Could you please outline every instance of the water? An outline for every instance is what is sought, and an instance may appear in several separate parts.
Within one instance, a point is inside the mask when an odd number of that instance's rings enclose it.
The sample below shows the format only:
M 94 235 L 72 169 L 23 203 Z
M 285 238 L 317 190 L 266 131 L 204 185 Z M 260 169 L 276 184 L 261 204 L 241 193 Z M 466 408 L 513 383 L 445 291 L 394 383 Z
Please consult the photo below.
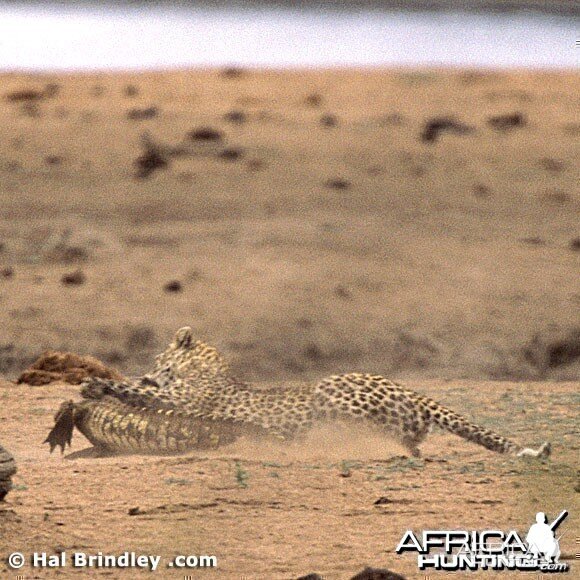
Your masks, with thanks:
M 73 8 L 46 2 L 41 5 L 0 3 L 0 70 L 63 70 L 130 69 L 229 65 L 279 67 L 418 65 L 557 68 L 578 68 L 580 49 L 577 45 L 579 20 L 571 17 L 534 13 L 502 13 L 498 14 L 421 12 L 341 11 L 316 8 L 299 11 L 278 6 L 230 7 L 168 7 L 159 6 L 141 7 L 121 6 L 102 8 L 92 5 Z

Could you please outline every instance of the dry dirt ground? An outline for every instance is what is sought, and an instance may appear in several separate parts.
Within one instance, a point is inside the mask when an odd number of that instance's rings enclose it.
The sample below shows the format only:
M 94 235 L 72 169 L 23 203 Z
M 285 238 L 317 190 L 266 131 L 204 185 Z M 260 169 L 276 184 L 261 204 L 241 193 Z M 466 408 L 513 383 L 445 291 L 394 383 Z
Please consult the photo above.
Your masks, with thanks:
M 425 578 L 417 569 L 414 555 L 398 556 L 393 551 L 406 529 L 516 529 L 525 534 L 539 508 L 553 517 L 566 507 L 572 513 L 561 529 L 563 560 L 573 566 L 578 528 L 577 427 L 578 383 L 439 382 L 425 381 L 411 385 L 484 424 L 532 446 L 546 439 L 554 443 L 553 459 L 545 462 L 519 460 L 494 454 L 448 434 L 434 433 L 423 446 L 423 459 L 409 459 L 397 445 L 378 435 L 338 428 L 318 430 L 304 442 L 285 446 L 277 443 L 241 441 L 215 452 L 174 457 L 123 456 L 110 458 L 51 456 L 41 443 L 52 423 L 52 414 L 64 398 L 75 397 L 79 387 L 61 384 L 39 387 L 17 386 L 7 382 L 0 383 L 0 440 L 15 454 L 19 464 L 15 490 L 0 511 L 0 553 L 46 551 L 121 553 L 125 550 L 164 556 L 158 577 L 184 577 L 184 572 L 165 567 L 176 554 L 217 555 L 218 570 L 190 571 L 196 577 L 270 579 L 291 579 L 315 571 L 330 579 L 347 579 L 366 565 L 384 566 L 413 578 Z M 24 567 L 25 578 L 72 577 L 71 568 L 52 572 Z M 139 577 L 138 571 L 94 570 L 94 576 Z M 79 433 L 74 436 L 72 454 L 91 446 Z M 521 573 L 485 573 L 482 578 L 521 577 Z M 2 578 L 16 577 L 1 562 Z
M 577 547 L 577 398 L 580 363 L 578 263 L 579 255 L 579 74 L 424 70 L 271 72 L 231 69 L 147 74 L 39 75 L 4 74 L 0 79 L 0 376 L 0 442 L 15 455 L 19 466 L 15 489 L 0 513 L 0 554 L 13 550 L 139 551 L 165 556 L 206 553 L 218 556 L 218 571 L 195 572 L 197 576 L 290 579 L 312 571 L 330 578 L 347 578 L 366 565 L 385 566 L 418 578 L 413 558 L 396 556 L 393 549 L 406 528 L 511 526 L 525 532 L 538 508 L 551 515 L 570 508 L 562 549 L 568 558 Z M 423 447 L 425 460 L 401 458 L 403 450 L 369 433 L 322 431 L 291 447 L 243 441 L 215 453 L 172 458 L 136 457 L 62 459 L 41 446 L 61 399 L 76 396 L 78 387 L 55 384 L 44 387 L 16 386 L 10 382 L 46 348 L 93 355 L 131 375 L 144 371 L 178 327 L 186 325 L 223 352 L 240 378 L 271 383 L 316 379 L 338 371 L 368 371 L 399 379 L 483 423 L 530 445 L 553 440 L 553 460 L 535 463 L 500 457 L 447 435 L 435 434 Z M 50 577 L 51 573 L 25 569 L 26 577 Z M 75 436 L 73 452 L 87 447 L 84 438 Z M 159 577 L 179 575 L 164 567 Z
M 0 77 L 0 373 L 12 378 L 45 348 L 91 354 L 129 373 L 139 372 L 179 326 L 191 324 L 199 336 L 227 351 L 236 372 L 254 380 L 297 379 L 343 370 L 368 369 L 394 377 L 550 379 L 578 379 L 580 366 L 578 264 L 580 256 L 578 74 L 417 71 L 258 72 L 233 70 L 132 75 L 46 76 L 7 74 Z M 468 131 L 443 131 L 434 142 L 420 138 L 428 122 L 450 116 Z M 146 167 L 167 163 L 145 178 L 135 163 L 140 156 Z M 144 159 L 143 134 L 161 146 Z M 493 118 L 508 115 L 503 124 Z

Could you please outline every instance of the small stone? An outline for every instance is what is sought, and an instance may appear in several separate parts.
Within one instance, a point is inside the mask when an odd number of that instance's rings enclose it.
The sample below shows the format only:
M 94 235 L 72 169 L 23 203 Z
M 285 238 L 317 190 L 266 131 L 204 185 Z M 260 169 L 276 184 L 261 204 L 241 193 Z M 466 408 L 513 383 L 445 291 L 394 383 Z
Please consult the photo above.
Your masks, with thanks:
M 142 179 L 149 177 L 155 170 L 169 167 L 169 162 L 157 149 L 149 149 L 135 160 L 135 164 L 137 167 L 136 177 Z
M 133 120 L 137 121 L 146 120 L 154 118 L 158 115 L 159 111 L 156 106 L 149 106 L 151 107 L 140 108 L 136 108 L 130 109 L 127 113 L 127 117 L 129 120 Z
M 245 112 L 238 110 L 232 110 L 224 115 L 224 120 L 233 123 L 239 124 L 243 123 L 247 121 L 247 116 Z
M 331 128 L 332 127 L 336 127 L 338 124 L 338 120 L 336 116 L 331 114 L 325 114 L 321 116 L 320 120 L 320 124 L 325 127 Z
M 219 158 L 226 161 L 233 161 L 237 160 L 243 156 L 243 152 L 241 149 L 233 148 L 226 148 L 218 154 Z
M 17 102 L 36 101 L 41 100 L 44 96 L 44 92 L 34 89 L 22 89 L 11 92 L 5 95 L 5 99 L 10 102 Z
M 375 505 L 383 505 L 395 503 L 397 503 L 385 496 L 381 496 L 372 504 Z
M 72 286 L 76 286 L 84 284 L 86 280 L 85 274 L 81 270 L 77 270 L 71 273 L 64 274 L 61 279 L 62 285 Z
M 451 117 L 438 117 L 427 120 L 425 123 L 421 133 L 420 138 L 423 142 L 430 143 L 434 143 L 438 140 L 441 133 L 447 132 L 459 135 L 463 135 L 471 133 L 474 129 L 468 125 Z
M 57 155 L 50 155 L 45 157 L 45 163 L 50 166 L 57 166 L 61 164 L 63 160 L 63 158 Z
M 183 289 L 181 282 L 176 280 L 172 280 L 174 281 L 167 282 L 164 286 L 164 291 L 170 293 L 178 293 L 182 291 Z
M 493 116 L 487 119 L 488 125 L 494 129 L 500 131 L 506 131 L 511 129 L 524 127 L 527 123 L 525 115 L 522 113 L 517 112 L 517 113 Z
M 323 96 L 317 93 L 313 93 L 309 95 L 304 99 L 305 104 L 311 107 L 319 107 L 323 102 Z
M 193 141 L 221 141 L 223 138 L 223 134 L 221 131 L 208 127 L 201 127 L 188 132 L 188 138 Z
M 326 187 L 333 189 L 340 190 L 346 190 L 351 188 L 351 184 L 348 180 L 341 178 L 334 178 L 326 181 L 325 183 Z

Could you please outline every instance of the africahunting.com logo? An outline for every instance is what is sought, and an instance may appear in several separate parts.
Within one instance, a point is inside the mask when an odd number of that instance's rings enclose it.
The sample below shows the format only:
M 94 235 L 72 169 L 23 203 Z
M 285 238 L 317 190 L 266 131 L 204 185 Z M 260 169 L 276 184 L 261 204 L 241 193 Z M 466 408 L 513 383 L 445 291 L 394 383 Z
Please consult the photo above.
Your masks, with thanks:
M 428 569 L 454 571 L 479 570 L 511 570 L 553 572 L 567 572 L 569 568 L 568 564 L 559 562 L 560 553 L 559 540 L 561 536 L 555 537 L 555 531 L 568 515 L 568 511 L 563 510 L 550 525 L 544 512 L 537 513 L 535 522 L 529 529 L 524 542 L 516 530 L 505 532 L 497 530 L 469 531 L 461 530 L 426 530 L 417 535 L 412 530 L 408 530 L 401 539 L 396 549 L 396 553 L 417 552 L 417 562 L 420 570 Z

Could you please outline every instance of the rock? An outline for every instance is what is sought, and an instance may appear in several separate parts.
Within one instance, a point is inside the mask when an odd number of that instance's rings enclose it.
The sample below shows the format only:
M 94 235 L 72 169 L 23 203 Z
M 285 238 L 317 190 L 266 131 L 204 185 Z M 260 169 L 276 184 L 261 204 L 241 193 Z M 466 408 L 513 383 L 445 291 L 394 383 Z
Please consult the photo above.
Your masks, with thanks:
M 336 116 L 332 114 L 325 114 L 321 116 L 320 120 L 320 124 L 324 127 L 334 127 L 338 125 L 338 120 Z
M 406 580 L 404 576 L 400 575 L 389 570 L 385 568 L 378 568 L 366 567 L 366 568 L 351 578 L 351 580 Z
M 188 138 L 193 141 L 222 141 L 224 137 L 223 133 L 221 131 L 214 129 L 210 127 L 201 127 L 188 132 Z
M 422 141 L 428 143 L 435 143 L 442 132 L 448 132 L 461 135 L 473 132 L 473 128 L 465 124 L 450 117 L 438 117 L 426 121 L 420 136 Z
M 155 170 L 168 167 L 169 164 L 167 160 L 159 151 L 153 150 L 148 150 L 136 159 L 135 162 L 137 169 L 136 177 L 143 179 L 149 177 Z
M 54 97 L 59 92 L 59 85 L 52 83 L 48 83 L 43 90 L 25 88 L 16 90 L 5 95 L 5 99 L 10 102 L 17 103 L 36 102 L 48 98 Z
M 325 186 L 331 189 L 340 190 L 347 190 L 351 188 L 351 184 L 348 180 L 341 178 L 334 178 L 326 181 Z
M 516 112 L 518 113 L 493 116 L 489 118 L 487 122 L 489 126 L 498 131 L 506 131 L 511 129 L 524 127 L 527 123 L 526 119 L 523 113 Z
M 145 179 L 149 177 L 158 169 L 165 169 L 169 167 L 169 159 L 162 147 L 155 143 L 151 135 L 146 131 L 141 137 L 141 143 L 144 150 L 142 154 L 133 162 L 137 169 L 136 176 L 139 179 Z
M 375 505 L 382 505 L 396 503 L 396 502 L 385 496 L 381 496 L 372 504 Z
M 244 111 L 238 110 L 232 110 L 224 115 L 224 120 L 225 120 L 231 123 L 235 123 L 239 124 L 243 123 L 247 121 L 247 115 Z
M 86 277 L 82 270 L 77 270 L 68 274 L 64 274 L 61 278 L 62 285 L 71 286 L 75 286 L 82 285 L 86 281 Z
M 164 291 L 170 293 L 178 293 L 182 291 L 183 287 L 180 281 L 175 280 L 173 281 L 167 282 L 164 286 Z
M 0 445 L 0 502 L 3 501 L 8 492 L 12 489 L 12 476 L 17 472 L 16 464 L 12 455 Z
M 243 151 L 238 148 L 226 148 L 218 154 L 218 158 L 219 158 L 225 161 L 235 161 L 239 159 L 243 156 Z
M 159 111 L 158 107 L 154 106 L 142 108 L 134 108 L 130 109 L 127 113 L 127 118 L 130 120 L 138 121 L 151 119 L 156 117 L 158 115 Z

